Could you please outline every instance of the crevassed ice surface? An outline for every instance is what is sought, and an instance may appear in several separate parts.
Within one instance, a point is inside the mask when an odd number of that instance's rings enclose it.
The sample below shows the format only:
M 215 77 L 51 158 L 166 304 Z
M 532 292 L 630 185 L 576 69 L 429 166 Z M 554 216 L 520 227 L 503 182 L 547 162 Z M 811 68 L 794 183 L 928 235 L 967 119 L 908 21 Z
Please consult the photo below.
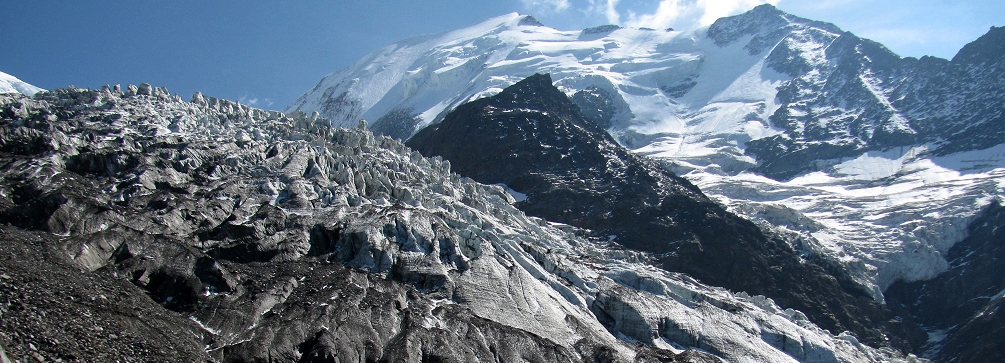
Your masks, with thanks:
M 605 92 L 618 109 L 609 131 L 634 151 L 663 161 L 736 212 L 796 236 L 797 248 L 825 253 L 840 260 L 859 281 L 872 288 L 877 299 L 882 299 L 882 290 L 898 279 L 916 280 L 932 277 L 948 267 L 942 255 L 951 245 L 965 237 L 967 222 L 1002 190 L 1002 147 L 935 158 L 927 154 L 928 145 L 870 153 L 851 159 L 821 161 L 820 171 L 782 182 L 745 172 L 757 162 L 743 153 L 746 142 L 780 133 L 767 120 L 775 110 L 779 85 L 794 79 L 765 65 L 771 49 L 782 44 L 812 68 L 827 69 L 825 50 L 840 34 L 836 27 L 786 16 L 788 34 L 758 53 L 745 48 L 755 33 L 721 47 L 707 36 L 708 27 L 687 31 L 674 31 L 622 28 L 611 31 L 562 31 L 540 26 L 520 25 L 525 16 L 513 13 L 441 35 L 412 38 L 380 49 L 352 66 L 332 74 L 290 106 L 290 110 L 318 111 L 336 126 L 354 125 L 358 119 L 376 120 L 394 112 L 413 118 L 419 127 L 433 123 L 462 102 L 491 95 L 534 73 L 550 73 L 557 86 L 570 95 L 589 88 Z M 868 79 L 862 79 L 879 103 L 889 105 L 886 91 Z M 822 82 L 825 75 L 814 71 L 800 75 L 800 82 Z M 836 111 L 819 109 L 820 114 Z
M 278 214 L 341 220 L 349 229 L 360 232 L 358 244 L 336 259 L 349 266 L 393 279 L 392 266 L 399 266 L 403 276 L 414 273 L 444 276 L 455 289 L 449 295 L 422 294 L 422 298 L 437 298 L 434 305 L 456 305 L 469 309 L 473 315 L 542 337 L 572 350 L 581 339 L 613 348 L 622 361 L 633 361 L 638 342 L 676 351 L 696 347 L 733 362 L 913 362 L 888 348 L 874 349 L 845 333 L 834 335 L 816 326 L 797 310 L 779 308 L 771 299 L 704 285 L 685 275 L 661 270 L 644 263 L 642 254 L 594 243 L 577 236 L 574 228 L 527 216 L 513 206 L 514 200 L 503 186 L 486 186 L 450 173 L 450 164 L 440 158 L 425 158 L 388 137 L 377 137 L 365 129 L 339 129 L 327 134 L 319 132 L 315 119 L 292 118 L 224 100 L 207 100 L 199 95 L 190 103 L 169 97 L 164 89 L 156 89 L 152 95 L 125 95 L 107 90 L 58 90 L 46 99 L 34 100 L 18 95 L 0 95 L 0 106 L 19 103 L 18 112 L 37 114 L 39 109 L 53 110 L 53 102 L 86 114 L 79 127 L 58 133 L 57 153 L 76 152 L 78 147 L 117 145 L 120 135 L 146 134 L 156 141 L 206 143 L 233 150 L 230 165 L 212 169 L 212 187 L 221 193 L 195 193 L 230 204 L 234 194 L 245 200 L 223 213 L 242 225 L 254 219 L 261 206 L 272 205 Z M 290 292 L 277 299 L 270 288 L 255 304 L 254 313 L 241 319 L 208 309 L 189 316 L 214 336 L 207 348 L 233 346 L 265 334 L 270 342 L 275 331 L 258 330 L 261 317 L 286 300 Z M 111 263 L 101 238 L 80 238 L 68 257 L 85 270 L 96 270 Z M 197 223 L 169 224 L 143 218 L 112 218 L 138 231 L 154 229 L 165 235 L 195 233 Z M 142 169 L 143 177 L 128 177 L 131 183 L 185 183 L 188 176 L 165 164 Z M 60 172 L 58 158 L 34 158 L 18 164 L 37 178 L 48 179 Z M 309 239 L 306 232 L 282 232 L 253 242 L 274 246 Z M 445 317 L 416 312 L 426 330 L 447 326 Z M 116 131 L 97 141 L 85 139 L 86 129 L 101 127 Z M 284 248 L 288 262 L 307 256 L 307 248 Z M 76 234 L 106 231 L 107 224 L 81 223 L 92 228 Z M 268 145 L 285 148 L 268 159 L 261 158 Z M 322 307 L 339 297 L 337 292 L 329 299 L 310 302 Z M 299 280 L 291 278 L 283 289 L 296 290 Z M 113 120 L 93 116 L 112 113 L 124 116 Z M 465 261 L 464 270 L 444 261 Z M 191 160 L 212 155 L 196 151 Z M 248 147 L 238 148 L 231 140 L 245 142 Z M 300 199 L 295 203 L 284 203 L 279 199 Z

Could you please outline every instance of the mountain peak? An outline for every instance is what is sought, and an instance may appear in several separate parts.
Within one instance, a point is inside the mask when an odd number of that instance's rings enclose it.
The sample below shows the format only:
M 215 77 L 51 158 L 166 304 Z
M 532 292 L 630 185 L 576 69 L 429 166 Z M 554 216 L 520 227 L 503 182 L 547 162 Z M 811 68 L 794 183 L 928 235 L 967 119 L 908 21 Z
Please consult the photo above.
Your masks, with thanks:
M 998 27 L 992 26 L 987 33 L 964 46 L 952 59 L 953 62 L 982 63 L 992 61 L 1000 61 L 1005 54 L 1005 27 Z
M 709 38 L 713 39 L 716 45 L 724 47 L 746 36 L 754 36 L 755 40 L 748 44 L 748 50 L 752 54 L 757 54 L 764 50 L 767 44 L 774 44 L 774 42 L 765 41 L 769 38 L 782 38 L 792 30 L 809 27 L 818 28 L 831 33 L 841 33 L 841 29 L 833 24 L 801 18 L 784 12 L 769 4 L 762 4 L 744 13 L 728 17 L 719 18 L 709 27 L 706 34 Z
M 505 94 L 513 94 L 524 93 L 531 90 L 553 90 L 559 93 L 561 92 L 553 87 L 553 81 L 549 73 L 536 73 L 516 83 L 512 86 L 506 88 L 500 93 Z
M 546 26 L 534 17 L 530 15 L 527 15 L 522 18 L 518 23 L 519 26 Z
M 786 14 L 780 10 L 776 7 L 769 3 L 765 3 L 757 6 L 748 11 L 750 13 L 773 14 Z
M 445 33 L 446 38 L 456 38 L 457 36 L 468 37 L 475 34 L 479 34 L 501 28 L 505 29 L 523 25 L 533 25 L 527 23 L 533 21 L 537 20 L 531 16 L 525 15 L 515 12 L 514 12 L 490 18 L 470 26 Z

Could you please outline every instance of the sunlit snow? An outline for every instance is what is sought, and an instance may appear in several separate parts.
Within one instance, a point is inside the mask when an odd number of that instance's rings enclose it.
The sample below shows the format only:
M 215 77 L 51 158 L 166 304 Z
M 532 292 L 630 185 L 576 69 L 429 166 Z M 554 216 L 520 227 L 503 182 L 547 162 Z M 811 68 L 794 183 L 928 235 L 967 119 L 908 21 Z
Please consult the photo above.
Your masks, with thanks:
M 20 93 L 29 96 L 31 96 L 38 92 L 43 91 L 42 89 L 22 81 L 15 77 L 0 71 L 0 94 L 5 93 Z

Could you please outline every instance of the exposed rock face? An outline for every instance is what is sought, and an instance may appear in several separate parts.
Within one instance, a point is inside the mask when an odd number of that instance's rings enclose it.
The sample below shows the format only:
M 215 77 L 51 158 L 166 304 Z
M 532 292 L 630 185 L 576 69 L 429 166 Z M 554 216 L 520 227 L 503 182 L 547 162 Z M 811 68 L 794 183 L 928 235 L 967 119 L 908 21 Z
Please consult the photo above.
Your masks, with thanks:
M 952 268 L 935 278 L 927 281 L 899 282 L 891 286 L 887 291 L 888 303 L 903 315 L 939 332 L 924 340 L 926 353 L 936 361 L 973 362 L 997 362 L 1005 359 L 1001 346 L 1005 339 L 1005 277 L 1002 273 L 1005 263 L 1005 208 L 996 202 L 988 207 L 969 227 L 969 236 L 952 247 L 948 253 Z
M 81 361 L 165 361 L 434 362 L 438 361 L 633 362 L 792 361 L 901 361 L 895 352 L 870 348 L 844 335 L 836 337 L 812 324 L 798 311 L 782 309 L 765 297 L 737 294 L 647 266 L 650 257 L 579 236 L 586 232 L 524 215 L 501 187 L 483 185 L 449 172 L 450 163 L 438 158 L 428 159 L 387 137 L 376 137 L 364 128 L 330 130 L 326 121 L 297 112 L 289 116 L 200 95 L 185 103 L 160 88 L 129 86 L 92 90 L 70 89 L 41 93 L 35 98 L 0 95 L 0 238 L 6 242 L 0 246 L 0 346 L 10 359 Z
M 508 88 L 498 95 L 461 106 L 439 123 L 420 131 L 406 143 L 427 155 L 439 155 L 449 160 L 456 171 L 483 183 L 503 183 L 529 197 L 516 205 L 529 214 L 591 230 L 597 236 L 610 238 L 629 248 L 654 253 L 663 269 L 686 273 L 708 284 L 768 296 L 783 306 L 803 311 L 815 322 L 835 333 L 849 330 L 868 343 L 876 345 L 892 344 L 908 349 L 904 330 L 915 327 L 884 326 L 892 316 L 838 268 L 823 260 L 805 262 L 783 241 L 766 236 L 752 223 L 727 212 L 709 199 L 690 183 L 644 158 L 634 155 L 616 143 L 603 129 L 588 121 L 571 101 L 552 85 L 548 75 L 535 75 Z
M 1002 111 L 1005 92 L 1005 54 L 1000 46 L 1005 40 L 1005 29 L 992 27 L 988 33 L 966 46 L 950 61 L 933 57 L 901 58 L 881 45 L 846 32 L 831 40 L 818 63 L 806 62 L 809 58 L 798 54 L 796 39 L 782 41 L 767 58 L 770 67 L 796 77 L 778 88 L 778 99 L 783 105 L 769 117 L 772 124 L 785 129 L 784 133 L 749 142 L 746 153 L 756 156 L 759 164 L 754 170 L 774 178 L 789 178 L 817 168 L 815 161 L 857 156 L 868 150 L 885 150 L 895 147 L 934 143 L 934 152 L 940 156 L 960 151 L 985 149 L 1005 142 L 1005 133 L 998 127 L 1005 119 Z M 718 22 L 709 29 L 710 34 L 717 28 Z M 754 14 L 734 19 L 738 21 Z

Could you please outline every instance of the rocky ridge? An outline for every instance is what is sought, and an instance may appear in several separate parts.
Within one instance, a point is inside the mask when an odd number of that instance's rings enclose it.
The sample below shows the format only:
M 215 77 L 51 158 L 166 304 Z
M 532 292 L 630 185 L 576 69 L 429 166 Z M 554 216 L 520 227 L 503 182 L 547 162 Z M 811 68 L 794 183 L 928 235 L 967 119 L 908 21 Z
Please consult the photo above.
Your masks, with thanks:
M 450 172 L 450 162 L 426 158 L 389 138 L 375 136 L 364 128 L 331 130 L 317 115 L 265 111 L 197 94 L 188 103 L 162 89 L 143 84 L 139 86 L 55 90 L 34 96 L 0 95 L 0 233 L 7 242 L 0 247 L 0 345 L 8 358 L 70 361 L 516 361 L 717 361 L 716 356 L 732 361 L 900 361 L 892 350 L 869 348 L 845 333 L 836 337 L 812 324 L 799 311 L 778 308 L 770 299 L 703 285 L 689 277 L 648 267 L 650 256 L 584 237 L 582 230 L 525 216 L 501 187 L 483 185 Z

